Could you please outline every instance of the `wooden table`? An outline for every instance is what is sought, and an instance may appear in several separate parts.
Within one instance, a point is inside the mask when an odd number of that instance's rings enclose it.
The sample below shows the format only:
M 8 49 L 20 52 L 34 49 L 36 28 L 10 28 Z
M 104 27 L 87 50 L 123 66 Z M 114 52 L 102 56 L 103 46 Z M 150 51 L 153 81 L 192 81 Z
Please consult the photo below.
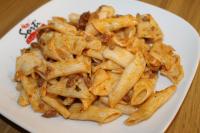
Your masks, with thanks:
M 181 132 L 188 133 L 200 133 L 200 81 L 200 67 L 199 65 L 197 72 L 187 96 L 178 113 L 166 132 L 169 133 L 183 133 Z M 40 6 L 47 2 L 47 0 L 0 0 L 0 37 L 1 37 L 16 24 L 34 10 Z M 200 4 L 200 0 L 141 0 L 143 1 L 160 7 L 170 11 L 182 17 L 193 25 L 200 34 L 200 10 L 199 12 Z M 3 133 L 13 133 L 26 132 L 25 130 L 19 127 L 13 123 L 2 116 L 0 116 L 0 132 Z

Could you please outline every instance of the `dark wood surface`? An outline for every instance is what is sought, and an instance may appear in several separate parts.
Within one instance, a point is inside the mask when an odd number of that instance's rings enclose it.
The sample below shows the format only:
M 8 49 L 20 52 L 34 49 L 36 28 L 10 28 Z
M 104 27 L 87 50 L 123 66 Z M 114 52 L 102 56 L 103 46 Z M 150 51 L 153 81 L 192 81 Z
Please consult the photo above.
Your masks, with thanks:
M 189 91 L 179 111 L 173 121 L 169 127 L 166 132 L 169 133 L 200 133 L 200 66 L 198 69 Z M 48 1 L 46 0 L 0 0 L 0 38 L 15 25 L 21 20 L 33 11 Z M 140 0 L 152 4 L 170 11 L 182 17 L 195 27 L 200 34 L 200 0 Z M 2 116 L 0 116 L 0 133 L 14 133 L 27 132 L 21 128 L 13 123 Z

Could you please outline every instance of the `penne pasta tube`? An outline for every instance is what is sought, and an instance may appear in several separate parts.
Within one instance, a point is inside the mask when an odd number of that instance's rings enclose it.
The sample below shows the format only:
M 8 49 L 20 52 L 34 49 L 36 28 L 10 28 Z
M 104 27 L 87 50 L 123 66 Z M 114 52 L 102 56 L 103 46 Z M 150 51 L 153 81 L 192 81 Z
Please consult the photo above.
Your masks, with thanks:
M 53 47 L 55 47 L 56 53 L 59 57 L 60 59 L 64 60 L 68 60 L 73 59 L 73 55 L 74 54 L 70 53 L 69 45 L 69 41 L 67 39 L 66 41 L 66 36 L 71 36 L 69 35 L 63 35 L 60 33 L 54 33 L 53 40 L 54 38 L 54 46 L 49 48 L 49 50 L 52 50 Z M 81 53 L 84 48 L 85 48 L 83 43 L 81 46 L 81 48 L 78 48 L 73 51 L 77 51 Z M 47 53 L 49 52 L 48 50 Z
M 117 69 L 115 70 L 111 70 L 111 72 L 118 74 L 122 74 L 123 73 L 123 69 Z
M 64 18 L 57 17 L 53 17 L 52 20 L 49 20 L 48 23 L 51 27 L 53 29 L 59 32 L 64 34 L 67 33 L 68 34 L 70 32 L 75 34 L 77 32 L 76 27 L 69 24 L 67 22 Z
M 152 56 L 159 61 L 160 61 L 163 66 L 161 70 L 161 74 L 162 74 L 168 77 L 174 84 L 178 84 L 184 76 L 183 68 L 180 62 L 180 58 L 176 53 L 175 55 L 174 50 L 171 46 L 160 43 L 155 43 L 152 47 L 150 53 L 151 57 Z
M 44 82 L 40 88 L 39 87 L 40 91 L 40 95 L 42 96 L 45 96 L 47 91 L 47 82 L 45 80 Z
M 50 28 L 49 26 L 42 26 L 37 29 L 38 34 L 37 38 L 40 44 L 41 43 L 46 44 L 51 40 L 54 35 L 54 32 L 51 31 L 47 32 L 44 31 Z
M 150 49 L 150 46 L 146 44 L 144 39 L 138 38 L 134 38 L 134 40 L 131 44 L 127 46 L 127 50 L 135 54 L 136 53 L 139 51 L 143 53 L 143 54 L 147 54 Z
M 91 22 L 90 22 L 86 25 L 85 32 L 86 34 L 90 35 L 94 35 L 94 37 L 97 33 L 98 35 L 98 32 L 95 28 Z M 91 44 L 90 46 L 92 46 Z
M 49 63 L 48 65 L 48 69 L 46 73 L 47 80 L 49 80 L 57 77 L 64 76 L 69 76 L 67 75 L 83 72 L 88 72 L 90 68 L 83 62 L 77 61 L 78 60 L 74 60 L 66 62 L 62 61 L 53 63 Z
M 157 79 L 157 76 L 155 76 L 151 78 L 144 78 L 143 80 L 143 78 L 138 81 L 135 85 L 133 89 L 134 92 L 133 93 L 131 100 L 131 105 L 137 105 L 141 104 L 153 93 Z
M 27 94 L 29 103 L 30 103 L 32 108 L 33 108 L 34 111 L 39 112 L 45 112 L 45 107 L 46 107 L 43 103 L 43 106 L 41 106 L 42 102 L 40 97 L 40 93 L 38 87 L 37 88 L 37 83 L 35 79 L 29 78 L 25 76 L 23 76 L 21 82 L 22 80 L 22 85 L 26 94 Z
M 110 34 L 110 32 L 118 30 L 122 28 L 130 27 L 135 25 L 136 23 L 136 22 L 135 18 L 131 15 L 126 15 L 124 16 L 117 17 L 111 18 L 99 19 L 95 19 L 91 22 L 96 29 L 101 33 L 105 33 Z
M 106 70 L 117 70 L 123 72 L 123 68 L 121 66 L 114 62 L 110 60 L 106 60 L 108 61 L 103 62 L 99 65 L 96 67 Z
M 119 80 L 120 76 L 119 74 L 115 74 L 111 72 L 109 72 L 108 75 L 109 75 L 109 79 L 106 80 L 97 86 L 96 86 L 91 89 L 90 89 L 93 94 L 96 95 L 101 96 L 105 96 L 109 95 L 109 94 L 113 88 Z
M 93 105 L 90 106 L 87 110 L 83 111 L 82 110 L 82 105 L 78 103 L 76 103 L 71 106 L 69 110 L 71 114 L 69 118 L 71 119 L 78 120 L 89 120 L 97 122 L 102 124 L 103 123 L 111 122 L 112 121 L 118 118 L 121 114 L 121 112 L 115 109 L 107 107 L 104 107 L 104 108 Z
M 89 90 L 95 95 L 98 96 L 104 96 L 108 95 L 109 91 L 109 89 L 108 91 L 106 87 L 105 89 L 105 86 L 108 82 L 110 80 L 107 80 L 105 81 L 97 86 L 96 86 Z M 107 88 L 110 89 L 112 88 Z
M 137 108 L 133 106 L 126 104 L 127 105 L 123 104 L 117 104 L 115 107 L 115 109 L 117 109 L 122 112 L 122 113 L 126 115 L 130 115 L 136 111 L 137 111 Z
M 82 90 L 86 92 L 87 94 L 87 98 L 82 98 L 80 99 L 82 103 L 83 107 L 83 110 L 89 109 L 88 108 L 96 98 L 95 96 L 88 91 L 88 88 L 85 83 L 83 79 L 79 79 L 77 86 Z
M 86 38 L 86 48 L 96 50 L 100 50 L 102 46 L 101 40 L 100 42 L 98 39 L 97 39 L 93 37 L 90 36 Z
M 173 86 L 168 87 L 165 89 L 161 91 L 157 92 L 156 92 L 153 94 L 152 95 L 149 99 L 140 106 L 139 105 L 139 109 L 135 112 L 131 114 L 131 115 L 125 122 L 126 125 L 132 125 L 138 123 L 151 117 L 156 111 L 158 109 L 173 95 L 176 89 L 176 86 L 172 85 Z
M 83 107 L 83 110 L 86 110 L 90 107 L 88 106 L 92 106 L 91 105 L 94 101 L 96 98 L 95 96 L 91 94 L 90 97 L 83 99 L 85 98 L 82 98 L 80 99 L 82 103 Z
M 99 101 L 108 106 L 109 106 L 109 104 L 108 97 L 106 96 L 101 96 L 100 98 L 99 96 Z
M 28 52 L 30 53 L 25 53 L 22 55 L 18 57 L 17 56 L 16 65 L 16 76 L 18 72 L 24 73 L 22 74 L 27 75 L 31 74 L 34 70 L 34 68 L 39 67 L 42 63 L 42 59 L 40 58 L 43 58 L 37 55 L 37 54 L 33 52 Z M 38 51 L 40 52 L 39 49 Z M 20 80 L 20 77 L 19 78 Z
M 126 47 L 132 44 L 133 44 L 133 43 L 135 39 L 136 27 L 134 26 L 126 28 L 123 30 L 117 31 L 115 35 L 114 35 L 109 43 L 111 43 L 122 47 Z
M 70 97 L 66 97 L 62 102 L 62 104 L 66 106 L 70 105 L 74 102 L 75 98 Z
M 121 103 L 123 102 L 121 100 L 114 108 L 118 110 L 124 114 L 127 115 L 129 115 L 136 111 L 138 108 L 135 107 L 131 105 Z M 109 107 L 108 106 L 108 97 L 103 96 L 105 97 L 100 97 L 98 102 L 99 102 L 105 106 Z
M 110 71 L 117 74 L 121 74 L 123 71 L 124 70 L 121 66 L 114 62 L 110 60 L 106 60 L 108 61 L 103 62 L 100 64 L 96 66 L 92 66 L 92 72 L 94 73 L 99 69 L 109 70 Z
M 134 59 L 134 55 L 132 54 L 128 51 L 124 49 L 117 46 L 115 48 L 111 50 L 112 49 L 106 48 L 103 52 L 104 59 L 105 58 L 109 59 L 115 62 L 120 65 L 120 66 L 125 67 Z
M 123 113 L 121 114 L 130 115 L 138 109 L 137 107 L 127 104 L 124 104 L 123 101 L 120 101 L 114 108 L 119 110 L 119 111 Z M 108 106 L 108 97 L 102 96 L 104 97 L 100 97 L 99 99 L 99 103 L 100 102 L 106 106 Z
M 144 58 L 142 54 L 143 53 L 137 53 L 135 58 L 125 69 L 118 83 L 113 89 L 111 93 L 109 95 L 109 105 L 112 107 L 114 107 L 126 94 L 134 85 L 139 79 L 143 73 L 146 65 Z
M 183 67 L 180 62 L 180 57 L 178 56 L 176 56 L 177 59 L 176 60 L 169 70 L 163 69 L 160 70 L 161 74 L 169 78 L 174 84 L 178 84 L 182 79 L 184 76 L 184 72 Z
M 105 107 L 110 107 L 102 102 L 103 101 L 98 100 L 94 102 L 93 105 L 96 106 L 104 108 Z
M 83 37 L 76 36 L 74 37 L 75 39 L 73 45 L 71 45 L 71 51 L 72 53 L 77 55 L 81 55 L 83 50 L 87 47 L 87 44 Z
M 42 51 L 45 57 L 48 58 L 56 60 L 61 61 L 62 59 L 59 55 L 56 50 L 55 44 L 55 40 L 56 41 L 54 37 L 55 35 L 54 33 L 53 36 L 50 40 L 51 41 L 49 41 L 42 47 Z
M 70 13 L 68 16 L 70 23 L 71 23 L 75 25 L 77 25 L 80 18 L 80 14 L 74 13 Z
M 82 62 L 85 64 L 87 72 L 86 70 L 86 73 L 91 74 L 91 68 L 92 70 L 91 66 L 92 67 L 91 61 L 92 63 L 91 58 L 88 57 L 83 55 L 79 55 L 81 56 L 77 56 L 76 59 L 77 61 Z
M 20 91 L 20 96 L 18 98 L 18 104 L 21 106 L 26 106 L 30 104 L 29 101 L 28 97 L 24 90 L 22 88 Z
M 111 6 L 105 5 L 103 5 L 99 7 L 95 13 L 96 15 L 97 13 L 98 18 L 101 19 L 113 17 L 115 14 L 115 9 Z
M 95 28 L 91 22 L 95 19 L 103 19 L 111 17 L 115 14 L 115 9 L 114 11 L 113 7 L 108 6 L 104 5 L 100 7 L 99 6 L 98 10 L 91 14 L 89 18 L 88 22 L 85 29 L 85 32 L 90 35 L 94 35 L 98 34 L 98 32 Z
M 65 106 L 60 103 L 55 99 L 49 96 L 45 96 L 41 98 L 43 99 L 42 100 L 52 107 L 58 112 L 65 118 L 68 118 L 70 114 L 70 113 Z
M 109 75 L 106 71 L 102 69 L 98 69 L 95 73 L 93 79 L 92 88 L 91 86 L 90 90 L 94 87 L 95 87 L 103 82 L 108 79 L 109 79 Z
M 23 90 L 23 87 L 21 82 L 17 82 L 16 86 L 16 90 L 20 92 L 20 90 Z
M 151 56 L 152 56 L 156 59 L 161 62 L 162 66 L 163 64 L 164 66 L 168 71 L 174 63 L 174 62 L 176 59 L 173 52 L 174 52 L 174 50 L 171 46 L 160 43 L 155 43 L 154 45 L 153 43 L 151 50 L 150 48 L 150 52 L 149 52 Z
M 140 38 L 149 38 L 153 40 L 153 41 L 162 40 L 163 38 L 163 34 L 159 26 L 152 16 L 149 14 L 142 15 L 138 14 L 136 17 L 138 22 L 137 29 L 137 36 Z
M 21 79 L 22 86 L 24 90 L 29 97 L 33 97 L 34 94 L 37 86 L 37 84 L 36 80 L 32 79 L 34 78 L 29 78 L 25 76 L 22 76 L 22 81 Z
M 84 90 L 80 88 L 76 88 L 76 86 L 68 87 L 66 87 L 67 81 L 68 80 L 64 80 L 60 81 L 58 83 L 54 84 L 53 85 L 48 87 L 47 90 L 48 93 L 50 93 L 58 95 L 67 97 L 80 98 L 88 98 L 90 94 L 88 90 L 84 89 Z
M 102 56 L 102 52 L 95 50 L 90 49 L 86 51 L 85 54 L 86 55 L 90 57 L 95 58 L 100 60 L 104 60 L 104 57 Z

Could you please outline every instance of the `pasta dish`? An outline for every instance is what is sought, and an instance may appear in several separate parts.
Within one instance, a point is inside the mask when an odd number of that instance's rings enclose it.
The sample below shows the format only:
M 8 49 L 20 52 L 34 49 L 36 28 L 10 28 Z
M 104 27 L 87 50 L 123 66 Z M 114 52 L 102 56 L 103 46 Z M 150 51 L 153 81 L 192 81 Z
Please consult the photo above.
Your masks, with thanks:
M 141 14 L 133 15 L 129 14 L 123 15 L 118 15 L 113 7 L 107 5 L 103 5 L 93 12 L 85 12 L 81 14 L 73 13 L 69 14 L 68 19 L 61 17 L 54 17 L 45 25 L 38 28 L 37 33 L 37 42 L 32 43 L 29 48 L 25 48 L 21 50 L 21 54 L 16 60 L 16 66 L 15 81 L 18 83 L 16 87 L 19 92 L 18 103 L 22 107 L 30 105 L 34 111 L 42 113 L 42 116 L 48 118 L 60 115 L 66 119 L 81 120 L 88 120 L 100 123 L 107 123 L 112 121 L 123 115 L 129 116 L 124 123 L 127 125 L 133 125 L 149 118 L 175 93 L 176 87 L 183 77 L 184 73 L 180 58 L 173 48 L 173 47 L 163 42 L 163 34 L 158 24 L 151 14 Z M 155 88 L 159 74 L 167 77 L 171 82 L 171 86 L 164 88 L 160 91 L 156 91 Z

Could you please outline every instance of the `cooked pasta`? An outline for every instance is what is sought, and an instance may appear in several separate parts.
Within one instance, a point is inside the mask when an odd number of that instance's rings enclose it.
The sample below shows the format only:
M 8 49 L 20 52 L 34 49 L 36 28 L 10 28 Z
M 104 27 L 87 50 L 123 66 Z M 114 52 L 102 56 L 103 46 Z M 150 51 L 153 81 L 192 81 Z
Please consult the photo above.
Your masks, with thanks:
M 163 34 L 156 20 L 150 14 L 138 15 L 116 15 L 115 9 L 111 6 L 103 5 L 93 12 L 84 12 L 83 14 L 71 13 L 67 19 L 60 17 L 54 17 L 45 25 L 38 28 L 37 42 L 32 43 L 29 48 L 25 48 L 21 50 L 21 54 L 16 60 L 16 66 L 15 79 L 17 83 L 17 90 L 19 91 L 18 104 L 23 107 L 30 105 L 35 112 L 39 112 L 43 114 L 42 116 L 48 118 L 60 115 L 67 119 L 90 121 L 94 121 L 102 124 L 110 122 L 116 119 L 122 115 L 128 115 L 129 117 L 125 122 L 126 125 L 133 125 L 149 118 L 170 98 L 175 91 L 178 84 L 182 79 L 184 75 L 184 71 L 181 63 L 181 59 L 172 47 L 163 42 Z M 171 80 L 173 85 L 158 92 L 155 89 L 159 72 L 164 76 Z

